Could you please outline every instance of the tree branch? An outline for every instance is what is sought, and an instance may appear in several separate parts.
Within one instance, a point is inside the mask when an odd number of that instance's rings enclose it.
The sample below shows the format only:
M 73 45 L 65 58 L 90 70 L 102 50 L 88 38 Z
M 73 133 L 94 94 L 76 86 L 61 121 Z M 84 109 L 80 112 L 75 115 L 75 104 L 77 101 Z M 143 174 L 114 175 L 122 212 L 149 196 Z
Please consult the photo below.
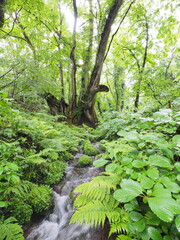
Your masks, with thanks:
M 115 36 L 118 32 L 120 28 L 121 25 L 129 12 L 132 6 L 135 2 L 137 0 L 135 0 L 131 2 L 128 8 L 120 22 L 116 30 L 112 36 L 108 46 L 108 48 L 104 58 L 104 62 L 108 54 L 112 43 Z

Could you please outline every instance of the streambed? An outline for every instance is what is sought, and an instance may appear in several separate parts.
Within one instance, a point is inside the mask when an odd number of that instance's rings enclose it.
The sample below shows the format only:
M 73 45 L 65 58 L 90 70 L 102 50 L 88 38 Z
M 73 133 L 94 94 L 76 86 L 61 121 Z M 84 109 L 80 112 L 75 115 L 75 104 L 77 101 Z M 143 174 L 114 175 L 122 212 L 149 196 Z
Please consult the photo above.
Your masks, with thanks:
M 73 224 L 69 224 L 69 221 L 74 211 L 72 207 L 72 201 L 69 195 L 75 187 L 83 183 L 90 181 L 92 177 L 97 176 L 101 174 L 102 169 L 90 166 L 91 167 L 79 168 L 77 166 L 77 159 L 83 155 L 81 149 L 80 152 L 75 155 L 73 160 L 68 165 L 66 169 L 66 174 L 64 179 L 61 183 L 54 186 L 53 196 L 54 198 L 54 207 L 53 211 L 37 224 L 32 225 L 32 226 L 27 232 L 26 240 L 86 240 L 100 240 L 100 229 L 94 229 L 89 226 L 85 225 Z M 98 145 L 95 146 L 98 147 Z

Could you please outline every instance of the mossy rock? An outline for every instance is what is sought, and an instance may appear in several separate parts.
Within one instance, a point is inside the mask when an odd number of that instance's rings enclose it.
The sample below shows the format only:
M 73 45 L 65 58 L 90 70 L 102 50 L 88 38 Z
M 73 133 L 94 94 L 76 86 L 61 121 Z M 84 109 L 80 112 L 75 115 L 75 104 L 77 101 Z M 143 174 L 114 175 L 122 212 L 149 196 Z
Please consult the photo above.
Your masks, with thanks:
M 69 152 L 65 151 L 66 152 L 61 152 L 59 155 L 59 160 L 68 161 L 73 159 L 73 155 Z
M 84 155 L 85 154 L 89 156 L 94 156 L 98 154 L 99 152 L 99 150 L 90 144 L 89 143 L 85 143 L 83 146 Z
M 92 158 L 90 156 L 84 155 L 80 157 L 78 161 L 78 167 L 84 167 L 90 165 L 92 162 Z

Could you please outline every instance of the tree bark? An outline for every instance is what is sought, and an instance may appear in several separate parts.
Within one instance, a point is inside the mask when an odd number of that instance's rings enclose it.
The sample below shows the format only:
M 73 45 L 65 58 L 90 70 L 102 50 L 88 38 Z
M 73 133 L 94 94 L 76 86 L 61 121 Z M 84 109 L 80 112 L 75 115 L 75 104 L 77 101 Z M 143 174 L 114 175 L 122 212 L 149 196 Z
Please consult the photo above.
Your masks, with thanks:
M 0 0 L 0 28 L 2 28 L 4 24 L 4 8 L 5 0 Z
M 101 38 L 98 47 L 98 52 L 97 52 L 95 64 L 90 78 L 90 82 L 85 92 L 81 98 L 79 102 L 79 104 L 77 110 L 73 119 L 73 122 L 80 124 L 84 123 L 92 127 L 96 126 L 98 121 L 97 118 L 94 107 L 95 96 L 97 92 L 102 91 L 99 86 L 100 78 L 104 61 L 105 54 L 107 45 L 111 30 L 111 27 L 114 22 L 114 21 L 123 2 L 123 0 L 117 0 L 113 1 L 111 6 L 109 10 L 109 13 L 105 22 L 105 24 L 103 30 L 101 34 Z M 109 91 L 107 87 L 105 91 Z
M 71 51 L 70 56 L 70 58 L 72 62 L 72 92 L 70 104 L 69 119 L 71 123 L 72 121 L 72 117 L 73 113 L 76 108 L 77 100 L 76 80 L 76 74 L 77 68 L 75 56 L 76 40 L 76 34 L 77 20 L 78 14 L 77 9 L 76 0 L 73 0 L 74 18 L 73 36 L 73 42 Z

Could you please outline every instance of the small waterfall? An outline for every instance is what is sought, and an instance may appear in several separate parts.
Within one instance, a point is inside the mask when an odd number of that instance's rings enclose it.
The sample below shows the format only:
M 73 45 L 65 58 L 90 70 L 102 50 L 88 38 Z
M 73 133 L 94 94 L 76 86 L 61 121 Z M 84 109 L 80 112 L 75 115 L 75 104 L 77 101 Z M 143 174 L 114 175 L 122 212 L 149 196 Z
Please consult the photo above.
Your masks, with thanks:
M 90 181 L 91 178 L 100 175 L 100 169 L 94 167 L 78 168 L 76 167 L 78 155 L 80 153 L 76 153 L 78 154 L 74 157 L 74 161 L 67 167 L 66 173 L 66 177 L 63 183 L 61 183 L 55 186 L 53 194 L 54 198 L 54 208 L 52 213 L 47 217 L 37 226 L 32 227 L 29 234 L 26 238 L 26 240 L 93 240 L 97 240 L 99 235 L 99 229 L 93 229 L 89 226 L 85 225 L 73 224 L 69 224 L 70 219 L 74 211 L 72 208 L 72 202 L 69 196 L 70 192 L 76 187 L 82 183 Z
M 70 240 L 79 239 L 79 237 L 83 235 L 85 237 L 86 233 L 88 236 L 88 231 L 90 227 L 84 225 L 74 224 L 68 225 L 68 223 L 74 211 L 72 210 L 70 198 L 67 196 L 61 196 L 55 192 L 53 192 L 54 198 L 54 204 L 55 204 L 54 208 L 53 213 L 50 214 L 48 218 L 42 221 L 42 222 L 37 228 L 33 229 L 26 239 L 29 240 Z M 84 239 L 88 239 L 88 237 Z

